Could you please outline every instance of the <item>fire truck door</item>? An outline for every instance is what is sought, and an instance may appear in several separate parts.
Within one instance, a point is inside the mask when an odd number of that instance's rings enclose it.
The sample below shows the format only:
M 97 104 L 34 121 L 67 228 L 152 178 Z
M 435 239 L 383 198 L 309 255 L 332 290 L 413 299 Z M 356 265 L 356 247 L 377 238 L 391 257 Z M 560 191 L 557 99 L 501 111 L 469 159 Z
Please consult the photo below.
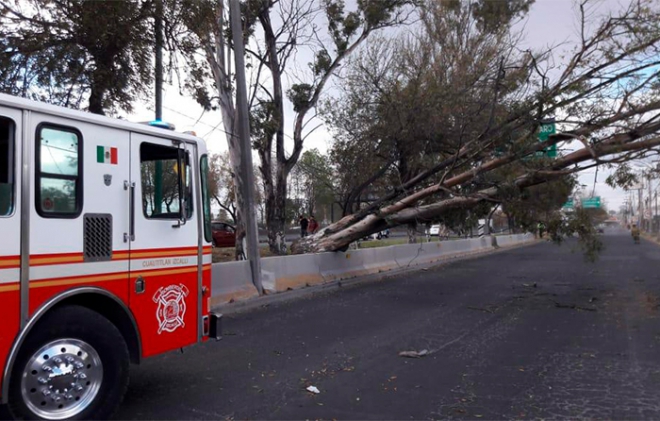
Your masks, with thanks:
M 138 322 L 145 357 L 195 343 L 198 336 L 198 226 L 194 198 L 194 171 L 198 171 L 195 144 L 177 144 L 170 140 L 131 133 L 131 206 L 130 277 L 131 281 L 130 306 Z
M 2 236 L 0 243 L 0 313 L 2 319 L 0 326 L 0 361 L 4 364 L 10 348 L 19 328 L 21 311 L 20 302 L 20 284 L 21 210 L 21 181 L 20 173 L 22 153 L 22 130 L 21 111 L 0 106 L 0 232 Z

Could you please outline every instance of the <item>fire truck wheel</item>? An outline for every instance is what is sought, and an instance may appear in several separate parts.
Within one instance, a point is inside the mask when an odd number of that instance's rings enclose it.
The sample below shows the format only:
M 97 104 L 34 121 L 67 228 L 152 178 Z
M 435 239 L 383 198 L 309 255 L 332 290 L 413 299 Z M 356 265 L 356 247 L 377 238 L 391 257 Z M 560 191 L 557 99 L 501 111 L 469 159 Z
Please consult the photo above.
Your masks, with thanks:
M 128 387 L 129 353 L 125 342 L 119 330 L 106 318 L 87 308 L 80 306 L 67 306 L 54 310 L 43 323 L 39 323 L 27 338 L 12 371 L 9 396 L 9 408 L 15 419 L 39 419 L 54 420 L 77 419 L 107 419 L 116 411 Z

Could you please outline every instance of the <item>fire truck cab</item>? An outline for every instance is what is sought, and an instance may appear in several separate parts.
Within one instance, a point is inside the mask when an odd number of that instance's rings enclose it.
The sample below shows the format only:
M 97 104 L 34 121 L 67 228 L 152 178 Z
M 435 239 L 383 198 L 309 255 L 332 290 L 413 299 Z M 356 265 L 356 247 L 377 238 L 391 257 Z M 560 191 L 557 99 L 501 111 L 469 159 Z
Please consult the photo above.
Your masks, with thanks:
M 127 388 L 129 363 L 139 363 L 141 359 L 219 336 L 220 316 L 210 312 L 211 284 L 211 241 L 209 198 L 207 188 L 208 161 L 205 143 L 196 137 L 159 128 L 99 116 L 0 94 L 0 315 L 0 398 L 5 410 L 14 418 L 57 420 L 107 418 L 117 409 Z

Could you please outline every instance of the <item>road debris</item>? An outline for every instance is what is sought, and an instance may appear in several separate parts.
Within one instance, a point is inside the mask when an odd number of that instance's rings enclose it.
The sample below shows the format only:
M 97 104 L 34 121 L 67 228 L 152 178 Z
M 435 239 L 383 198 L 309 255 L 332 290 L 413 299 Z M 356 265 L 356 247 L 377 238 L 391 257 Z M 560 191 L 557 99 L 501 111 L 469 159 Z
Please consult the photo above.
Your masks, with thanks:
M 576 305 L 577 304 L 565 304 L 557 302 L 553 300 L 551 300 L 555 305 L 555 307 L 560 308 L 564 308 L 571 309 L 588 311 L 595 312 L 597 311 L 597 308 L 584 307 Z
M 420 351 L 402 351 L 397 354 L 401 357 L 412 358 L 420 358 L 431 354 L 433 352 L 426 349 L 424 349 Z
M 475 310 L 489 313 L 493 314 L 497 308 L 498 307 L 493 306 L 481 307 L 472 306 L 468 306 L 467 309 Z M 490 307 L 495 307 L 494 309 Z
M 311 393 L 318 394 L 320 393 L 320 391 L 317 387 L 313 386 L 308 386 L 306 389 L 307 391 Z

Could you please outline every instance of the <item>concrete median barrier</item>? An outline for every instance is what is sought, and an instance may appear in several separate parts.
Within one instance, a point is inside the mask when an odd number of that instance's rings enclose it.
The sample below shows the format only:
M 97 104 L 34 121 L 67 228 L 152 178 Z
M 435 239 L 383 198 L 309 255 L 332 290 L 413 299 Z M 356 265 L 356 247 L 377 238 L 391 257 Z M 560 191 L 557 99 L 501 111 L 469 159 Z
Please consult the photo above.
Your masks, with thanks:
M 518 245 L 530 241 L 534 240 L 533 234 L 514 234 L 512 235 L 502 235 L 496 237 L 498 246 L 503 247 Z
M 222 304 L 234 301 L 243 300 L 258 296 L 258 292 L 252 283 L 251 278 L 251 270 L 248 261 L 234 261 L 236 262 L 218 263 L 212 265 L 212 290 L 213 294 L 211 302 L 212 306 L 216 306 Z
M 319 271 L 318 255 L 312 254 L 302 255 L 284 256 L 262 259 L 262 271 L 263 275 L 262 280 L 264 288 L 269 292 L 279 292 L 323 283 L 324 280 Z
M 262 280 L 264 288 L 268 293 L 274 293 L 327 283 L 404 268 L 430 264 L 449 258 L 492 250 L 495 244 L 492 237 L 478 238 L 400 245 L 340 252 L 274 257 L 262 259 Z M 251 282 L 249 263 L 243 261 L 236 262 L 213 264 L 213 306 L 253 297 L 258 294 Z M 534 240 L 533 235 L 528 234 L 497 236 L 497 246 L 506 247 L 522 244 Z

